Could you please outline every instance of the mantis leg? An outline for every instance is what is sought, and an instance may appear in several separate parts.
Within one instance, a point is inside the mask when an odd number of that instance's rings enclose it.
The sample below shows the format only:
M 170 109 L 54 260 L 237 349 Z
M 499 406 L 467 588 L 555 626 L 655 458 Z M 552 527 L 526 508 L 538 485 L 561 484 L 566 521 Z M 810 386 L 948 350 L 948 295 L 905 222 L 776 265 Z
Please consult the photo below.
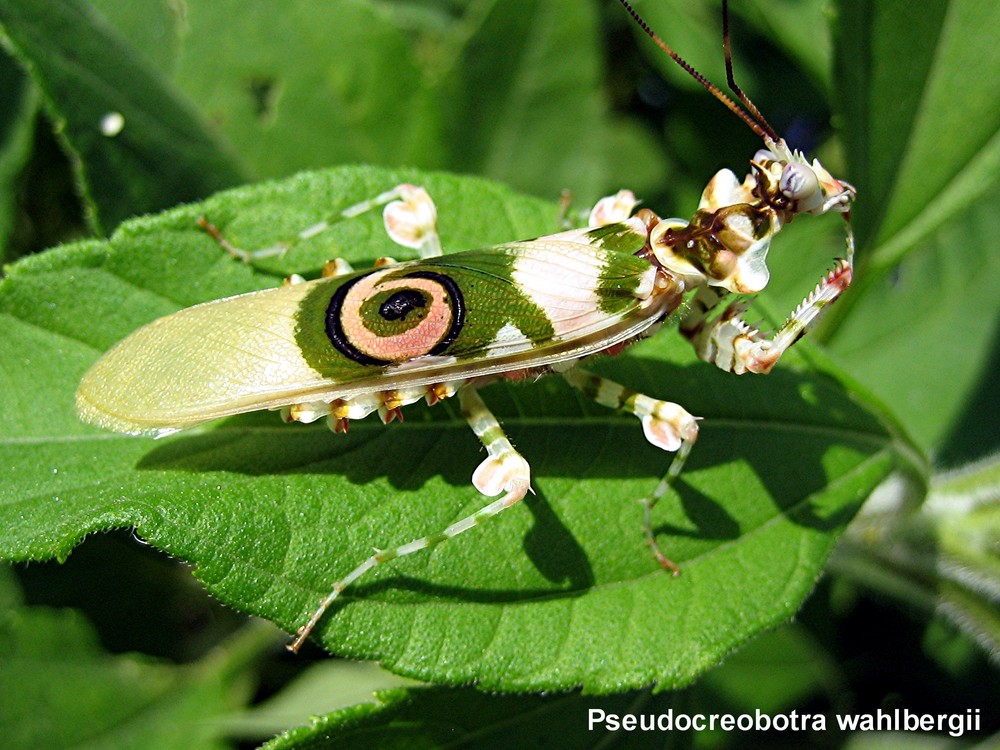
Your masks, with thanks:
M 697 420 L 682 407 L 674 403 L 653 398 L 629 389 L 622 385 L 575 367 L 563 373 L 564 378 L 574 387 L 599 404 L 635 415 L 641 420 L 646 438 L 655 446 L 676 453 L 666 474 L 651 494 L 639 500 L 644 509 L 643 531 L 648 545 L 661 566 L 676 575 L 680 572 L 678 566 L 663 553 L 656 540 L 652 527 L 652 509 L 669 490 L 681 471 L 698 434 Z
M 290 239 L 265 248 L 246 250 L 238 247 L 224 237 L 221 231 L 204 217 L 199 220 L 199 226 L 212 236 L 226 252 L 235 258 L 247 263 L 264 258 L 282 255 L 297 244 L 321 234 L 335 224 L 383 206 L 383 222 L 390 239 L 403 246 L 416 249 L 421 258 L 438 256 L 443 253 L 437 229 L 437 217 L 436 208 L 428 193 L 421 187 L 408 184 L 401 184 L 372 198 L 353 205 L 304 229 Z M 349 272 L 350 267 L 340 266 L 339 273 Z
M 748 301 L 733 302 L 715 319 L 709 320 L 708 315 L 726 296 L 726 291 L 703 286 L 695 296 L 690 309 L 680 324 L 681 332 L 691 340 L 700 358 L 715 365 L 725 371 L 741 374 L 748 372 L 766 374 L 789 348 L 809 331 L 850 284 L 854 272 L 849 252 L 848 260 L 838 260 L 835 268 L 826 275 L 806 298 L 795 308 L 781 327 L 767 336 L 741 319 L 748 306 Z
M 522 500 L 530 489 L 530 469 L 528 463 L 512 446 L 496 418 L 472 387 L 465 387 L 458 394 L 463 415 L 487 451 L 488 456 L 474 472 L 472 482 L 478 490 L 489 497 L 503 493 L 501 497 L 441 530 L 396 547 L 377 551 L 354 569 L 333 584 L 331 591 L 320 603 L 307 622 L 298 630 L 295 638 L 287 647 L 294 652 L 298 650 L 326 612 L 348 586 L 373 568 L 390 561 L 434 546 L 473 528 Z

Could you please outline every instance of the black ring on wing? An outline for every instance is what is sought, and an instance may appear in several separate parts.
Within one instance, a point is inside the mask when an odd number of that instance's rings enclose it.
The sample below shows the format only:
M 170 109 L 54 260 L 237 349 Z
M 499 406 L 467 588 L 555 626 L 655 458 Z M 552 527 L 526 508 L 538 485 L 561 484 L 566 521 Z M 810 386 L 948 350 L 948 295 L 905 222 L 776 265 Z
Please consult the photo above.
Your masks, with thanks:
M 358 350 L 348 338 L 344 330 L 342 320 L 342 308 L 347 295 L 351 288 L 360 281 L 376 271 L 371 271 L 348 281 L 338 287 L 332 296 L 326 312 L 326 333 L 332 344 L 340 353 L 359 364 L 384 366 L 391 363 L 386 360 L 377 359 Z
M 359 350 L 349 339 L 344 330 L 342 318 L 344 301 L 351 288 L 363 279 L 381 269 L 377 269 L 343 283 L 334 293 L 327 308 L 325 326 L 327 335 L 334 347 L 346 357 L 362 365 L 386 366 L 394 363 L 389 360 L 375 358 Z M 415 271 L 400 278 L 425 278 L 439 283 L 451 298 L 452 322 L 447 334 L 426 353 L 431 356 L 440 354 L 455 341 L 464 326 L 466 315 L 466 308 L 463 295 L 455 281 L 446 275 L 430 271 Z
M 452 322 L 448 332 L 427 354 L 438 355 L 445 351 L 457 338 L 465 324 L 466 310 L 464 298 L 457 284 L 451 277 L 437 272 L 427 271 L 417 271 L 406 274 L 405 278 L 425 278 L 439 283 L 451 298 Z

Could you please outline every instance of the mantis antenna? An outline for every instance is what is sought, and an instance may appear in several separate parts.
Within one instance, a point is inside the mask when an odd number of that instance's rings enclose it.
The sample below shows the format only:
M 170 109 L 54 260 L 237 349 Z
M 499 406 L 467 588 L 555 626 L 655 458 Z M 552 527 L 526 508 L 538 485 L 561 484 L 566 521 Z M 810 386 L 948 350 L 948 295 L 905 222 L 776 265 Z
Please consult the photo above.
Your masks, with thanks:
M 737 84 L 733 73 L 729 29 L 728 0 L 723 0 L 723 26 L 724 48 L 728 84 L 743 106 L 739 104 L 698 71 L 657 35 L 627 0 L 618 0 L 645 33 L 652 39 L 654 43 L 709 92 L 742 120 L 760 137 L 774 141 L 779 140 L 779 136 L 767 121 L 757 107 Z

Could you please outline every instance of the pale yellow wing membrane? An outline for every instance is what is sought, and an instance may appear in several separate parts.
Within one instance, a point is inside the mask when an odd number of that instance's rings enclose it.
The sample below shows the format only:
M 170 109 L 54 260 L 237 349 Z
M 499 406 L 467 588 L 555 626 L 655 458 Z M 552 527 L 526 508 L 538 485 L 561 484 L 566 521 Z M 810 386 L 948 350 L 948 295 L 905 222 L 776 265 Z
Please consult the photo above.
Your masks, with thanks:
M 162 433 L 182 429 L 207 420 L 287 402 L 290 393 L 317 387 L 323 380 L 305 361 L 295 340 L 295 311 L 312 284 L 304 283 L 204 303 L 154 321 L 117 344 L 84 376 L 76 395 L 77 408 L 83 420 L 105 428 L 127 433 Z

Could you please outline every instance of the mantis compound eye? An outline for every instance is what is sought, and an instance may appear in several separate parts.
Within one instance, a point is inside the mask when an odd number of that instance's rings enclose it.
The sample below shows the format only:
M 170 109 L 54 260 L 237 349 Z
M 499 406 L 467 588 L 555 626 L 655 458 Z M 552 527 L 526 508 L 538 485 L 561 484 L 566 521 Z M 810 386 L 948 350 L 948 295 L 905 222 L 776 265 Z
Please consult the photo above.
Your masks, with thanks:
M 791 200 L 798 201 L 810 198 L 820 189 L 819 181 L 814 171 L 806 165 L 797 163 L 791 163 L 784 167 L 781 175 L 779 185 L 782 194 Z

